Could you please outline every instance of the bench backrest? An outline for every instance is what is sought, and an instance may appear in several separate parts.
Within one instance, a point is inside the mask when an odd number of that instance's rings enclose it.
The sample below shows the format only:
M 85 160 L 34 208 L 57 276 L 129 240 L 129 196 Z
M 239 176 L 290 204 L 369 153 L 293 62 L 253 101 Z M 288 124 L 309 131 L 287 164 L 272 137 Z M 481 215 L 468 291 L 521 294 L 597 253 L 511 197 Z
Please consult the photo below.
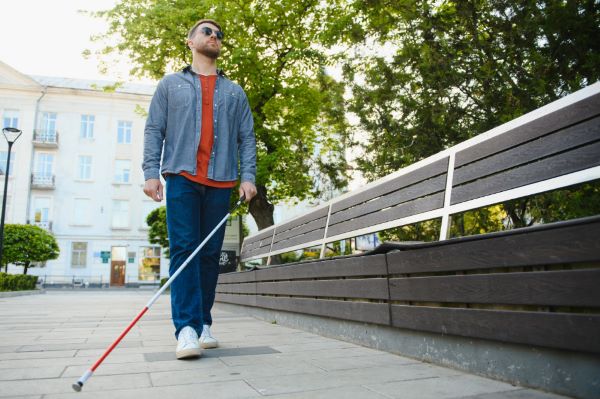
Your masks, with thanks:
M 244 240 L 241 256 L 243 262 L 310 247 L 321 247 L 321 258 L 327 243 L 380 231 L 385 229 L 437 218 L 442 218 L 440 241 L 448 238 L 449 215 L 600 178 L 600 82 L 588 87 L 401 170 L 371 183 L 360 189 L 343 195 L 299 217 L 258 232 Z

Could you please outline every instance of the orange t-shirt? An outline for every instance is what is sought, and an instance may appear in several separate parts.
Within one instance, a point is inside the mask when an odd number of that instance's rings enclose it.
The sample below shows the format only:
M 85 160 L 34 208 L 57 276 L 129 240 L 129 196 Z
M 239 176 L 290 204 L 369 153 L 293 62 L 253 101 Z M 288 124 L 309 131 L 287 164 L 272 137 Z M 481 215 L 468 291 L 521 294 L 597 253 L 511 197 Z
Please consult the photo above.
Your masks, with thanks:
M 200 143 L 197 155 L 197 166 L 196 175 L 192 175 L 186 172 L 181 172 L 180 174 L 190 180 L 208 186 L 222 188 L 231 188 L 235 186 L 238 181 L 218 181 L 212 180 L 207 177 L 208 171 L 208 166 L 212 150 L 214 140 L 213 135 L 214 132 L 213 117 L 214 90 L 216 85 L 217 75 L 198 75 L 200 80 L 202 92 L 202 103 Z

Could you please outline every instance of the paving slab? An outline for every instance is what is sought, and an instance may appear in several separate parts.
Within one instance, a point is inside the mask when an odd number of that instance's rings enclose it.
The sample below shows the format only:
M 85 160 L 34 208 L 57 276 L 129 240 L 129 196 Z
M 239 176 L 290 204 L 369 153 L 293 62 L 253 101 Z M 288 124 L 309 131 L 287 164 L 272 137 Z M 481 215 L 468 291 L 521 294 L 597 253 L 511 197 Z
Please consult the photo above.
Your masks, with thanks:
M 176 343 L 170 318 L 169 295 L 162 296 L 90 378 L 80 393 L 73 392 L 71 386 L 98 358 L 145 305 L 153 293 L 139 290 L 75 291 L 57 291 L 39 295 L 0 298 L 0 398 L 46 399 L 71 398 L 162 399 L 174 397 L 180 399 L 204 397 L 215 399 L 237 399 L 266 397 L 278 399 L 321 398 L 413 398 L 556 399 L 560 396 L 524 388 L 356 345 L 225 311 L 215 306 L 213 332 L 221 342 L 220 348 L 204 351 L 202 358 L 185 361 L 176 360 L 174 354 Z
M 505 395 L 511 391 L 519 388 L 506 383 L 495 381 L 472 375 L 464 374 L 450 376 L 437 376 L 429 378 L 387 382 L 379 384 L 368 384 L 367 387 L 374 391 L 385 395 L 390 398 L 417 399 L 436 399 L 459 398 L 490 393 Z

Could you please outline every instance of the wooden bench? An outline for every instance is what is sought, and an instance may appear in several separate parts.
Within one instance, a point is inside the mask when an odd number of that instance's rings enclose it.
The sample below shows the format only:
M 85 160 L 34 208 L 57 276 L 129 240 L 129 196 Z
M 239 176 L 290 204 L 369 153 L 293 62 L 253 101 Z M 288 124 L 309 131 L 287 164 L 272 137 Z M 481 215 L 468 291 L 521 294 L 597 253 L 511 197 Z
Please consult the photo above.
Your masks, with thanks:
M 221 275 L 218 288 L 218 301 L 410 329 L 596 353 L 600 354 L 600 289 L 600 216 L 496 233 L 453 239 L 432 243 L 398 245 L 398 250 L 383 254 L 334 258 Z M 566 270 L 552 270 L 555 265 L 570 265 Z M 497 309 L 504 305 L 508 310 Z
M 368 185 L 354 192 L 347 193 L 299 217 L 259 232 L 244 241 L 241 257 L 246 262 L 260 260 L 264 267 L 244 272 L 221 275 L 217 289 L 217 301 L 260 309 L 321 317 L 321 323 L 336 320 L 388 328 L 401 334 L 419 333 L 431 340 L 433 347 L 441 342 L 476 342 L 492 352 L 498 343 L 518 354 L 526 348 L 533 348 L 546 356 L 543 361 L 587 375 L 587 380 L 577 379 L 570 373 L 522 377 L 504 366 L 485 370 L 484 361 L 471 352 L 475 369 L 440 355 L 432 359 L 430 354 L 399 348 L 399 352 L 511 381 L 580 397 L 600 397 L 600 219 L 600 215 L 495 233 L 447 239 L 452 215 L 524 197 L 600 179 L 600 82 Z M 387 253 L 325 259 L 325 245 L 348 238 L 436 218 L 441 220 L 439 242 L 387 245 Z M 320 247 L 321 260 L 267 267 L 277 255 L 309 247 Z M 446 337 L 459 337 L 468 341 L 443 341 Z

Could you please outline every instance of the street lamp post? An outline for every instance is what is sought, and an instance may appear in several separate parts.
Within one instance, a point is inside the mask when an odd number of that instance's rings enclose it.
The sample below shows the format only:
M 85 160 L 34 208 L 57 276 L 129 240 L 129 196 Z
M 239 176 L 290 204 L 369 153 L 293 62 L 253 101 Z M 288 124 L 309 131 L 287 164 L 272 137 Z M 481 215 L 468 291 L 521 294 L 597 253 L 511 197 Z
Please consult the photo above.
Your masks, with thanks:
M 2 131 L 8 143 L 8 150 L 6 166 L 5 175 L 4 193 L 3 197 L 2 206 L 2 210 L 0 222 L 0 266 L 1 268 L 3 255 L 4 233 L 5 211 L 6 208 L 7 192 L 9 171 L 11 150 L 12 146 L 22 133 L 19 129 L 11 127 L 6 127 L 2 129 Z

